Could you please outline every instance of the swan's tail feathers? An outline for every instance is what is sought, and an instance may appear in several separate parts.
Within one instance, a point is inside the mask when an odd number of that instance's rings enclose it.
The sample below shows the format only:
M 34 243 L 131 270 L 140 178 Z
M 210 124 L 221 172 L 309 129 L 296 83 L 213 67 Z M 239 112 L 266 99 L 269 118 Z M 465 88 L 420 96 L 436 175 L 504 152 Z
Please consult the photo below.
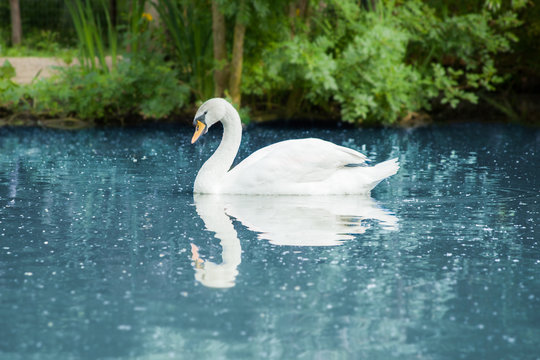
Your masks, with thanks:
M 379 182 L 388 177 L 396 174 L 399 169 L 399 163 L 397 157 L 377 164 L 369 169 L 373 170 L 372 171 L 373 182 L 373 186 L 376 186 Z

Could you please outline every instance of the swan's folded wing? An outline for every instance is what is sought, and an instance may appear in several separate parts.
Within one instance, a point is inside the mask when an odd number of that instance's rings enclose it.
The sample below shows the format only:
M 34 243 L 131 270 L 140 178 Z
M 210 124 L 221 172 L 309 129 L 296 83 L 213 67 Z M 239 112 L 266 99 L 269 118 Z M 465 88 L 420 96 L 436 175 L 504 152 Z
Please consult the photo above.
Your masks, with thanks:
M 304 183 L 322 181 L 331 176 L 335 171 L 351 164 L 360 165 L 366 163 L 366 156 L 356 151 L 319 139 L 300 139 L 280 142 L 266 147 L 255 152 L 231 170 L 230 175 L 234 176 L 236 182 L 256 183 L 260 184 L 274 182 L 285 182 Z

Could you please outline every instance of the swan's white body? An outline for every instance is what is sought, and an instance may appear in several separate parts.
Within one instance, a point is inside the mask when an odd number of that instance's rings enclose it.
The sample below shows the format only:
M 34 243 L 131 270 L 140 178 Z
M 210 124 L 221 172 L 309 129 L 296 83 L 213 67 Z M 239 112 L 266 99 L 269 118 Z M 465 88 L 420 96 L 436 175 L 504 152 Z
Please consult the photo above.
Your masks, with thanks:
M 242 131 L 241 120 L 236 110 L 224 99 L 215 98 L 207 101 L 199 108 L 194 121 L 197 125 L 197 130 L 191 142 L 193 142 L 214 123 L 221 121 L 224 129 L 222 141 L 217 149 L 201 168 L 195 180 L 194 193 L 223 194 L 251 194 L 302 195 L 347 194 L 366 194 L 382 180 L 396 173 L 400 166 L 395 158 L 370 167 L 366 163 L 366 156 L 357 151 L 315 138 L 282 141 L 258 150 L 232 169 L 230 169 L 240 146 Z

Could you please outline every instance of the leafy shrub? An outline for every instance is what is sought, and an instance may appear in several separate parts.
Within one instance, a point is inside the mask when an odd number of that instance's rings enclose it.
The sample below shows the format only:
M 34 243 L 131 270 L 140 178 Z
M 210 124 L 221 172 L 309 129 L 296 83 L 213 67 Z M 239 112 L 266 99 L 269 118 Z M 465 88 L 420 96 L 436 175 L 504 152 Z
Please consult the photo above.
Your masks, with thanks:
M 0 108 L 2 107 L 2 103 L 11 104 L 18 101 L 18 97 L 16 95 L 14 98 L 13 93 L 20 87 L 10 79 L 16 75 L 16 70 L 8 60 L 5 60 L 2 66 L 0 66 Z
M 43 79 L 26 86 L 11 86 L 0 94 L 0 105 L 14 112 L 26 111 L 32 114 L 63 117 L 71 116 L 86 120 L 100 119 L 104 121 L 117 121 L 133 116 L 140 116 L 144 118 L 163 118 L 185 105 L 189 97 L 189 88 L 178 81 L 176 72 L 166 63 L 154 56 L 150 57 L 137 56 L 119 61 L 116 71 L 108 73 L 93 71 L 77 66 L 60 69 L 59 75 L 49 79 Z
M 309 103 L 317 105 L 332 102 L 339 104 L 343 121 L 349 122 L 390 124 L 411 112 L 431 109 L 433 103 L 448 104 L 454 108 L 462 101 L 477 102 L 479 90 L 490 91 L 503 81 L 495 66 L 496 57 L 502 52 L 510 51 L 510 44 L 515 38 L 509 30 L 519 24 L 514 12 L 496 14 L 485 9 L 475 13 L 453 14 L 439 14 L 428 5 L 420 1 L 407 1 L 402 4 L 378 1 L 376 11 L 367 11 L 351 0 L 332 0 L 315 10 L 308 26 L 291 38 L 284 39 L 263 51 L 262 58 L 245 67 L 249 72 L 244 90 L 252 94 L 285 93 L 293 87 L 301 87 L 301 93 Z
M 3 65 L 1 66 L 0 67 L 0 80 L 8 80 L 15 76 L 16 74 L 15 69 L 8 60 L 5 60 Z

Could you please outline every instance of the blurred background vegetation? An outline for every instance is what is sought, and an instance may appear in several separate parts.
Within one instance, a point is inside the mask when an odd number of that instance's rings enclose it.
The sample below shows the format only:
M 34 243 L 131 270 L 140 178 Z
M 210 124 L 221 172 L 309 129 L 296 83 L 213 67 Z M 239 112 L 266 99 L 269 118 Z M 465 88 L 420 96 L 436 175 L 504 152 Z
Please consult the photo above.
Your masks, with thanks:
M 0 56 L 43 56 L 60 58 L 68 64 L 51 77 L 36 79 L 29 85 L 13 82 L 14 70 L 9 61 L 0 62 L 0 116 L 6 124 L 22 118 L 47 120 L 62 119 L 101 123 L 132 122 L 147 119 L 188 119 L 200 102 L 214 96 L 226 97 L 238 107 L 244 120 L 291 119 L 314 119 L 346 122 L 359 125 L 416 125 L 424 122 L 453 120 L 462 118 L 495 119 L 538 125 L 540 76 L 540 6 L 529 0 L 458 0 L 402 1 L 380 0 L 97 0 L 11 0 L 0 2 Z

